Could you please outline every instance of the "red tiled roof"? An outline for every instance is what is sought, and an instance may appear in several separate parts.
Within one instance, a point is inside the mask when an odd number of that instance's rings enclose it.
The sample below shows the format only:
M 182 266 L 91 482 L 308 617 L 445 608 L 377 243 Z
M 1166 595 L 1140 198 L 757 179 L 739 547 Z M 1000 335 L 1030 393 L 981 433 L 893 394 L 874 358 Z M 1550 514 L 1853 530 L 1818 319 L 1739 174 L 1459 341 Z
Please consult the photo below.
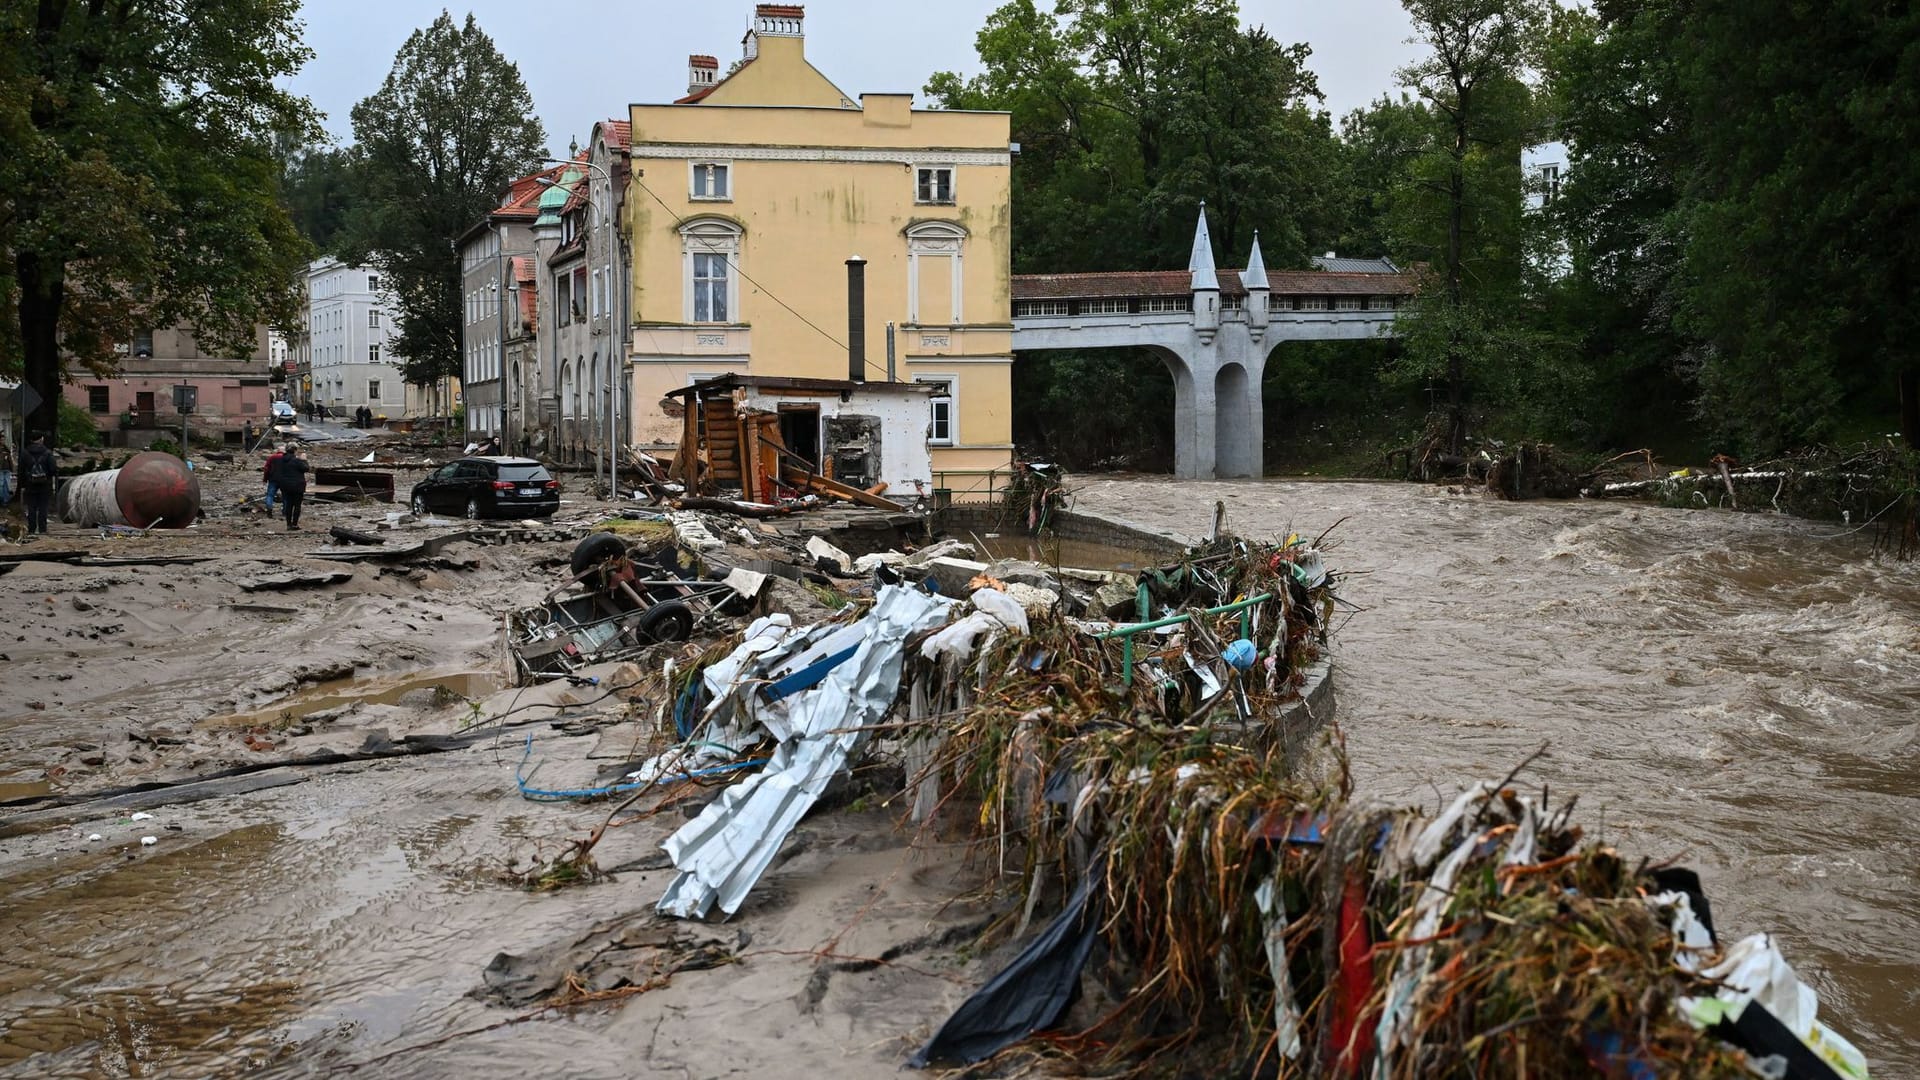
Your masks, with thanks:
M 605 130 L 607 143 L 617 151 L 630 150 L 632 142 L 631 135 L 631 125 L 629 121 L 609 119 L 601 124 Z
M 689 66 L 694 67 L 715 69 L 719 67 L 718 59 L 712 55 L 692 54 L 689 58 Z
M 804 18 L 804 5 L 758 4 L 755 9 L 755 15 L 760 16 L 799 18 Z
M 1013 276 L 1013 299 L 1031 299 L 1084 299 L 1185 295 L 1191 292 L 1191 274 L 1187 270 L 1167 271 L 1133 271 Z M 1409 274 L 1341 273 L 1318 271 L 1269 271 L 1270 293 L 1285 295 L 1411 295 L 1415 290 L 1415 279 Z M 1222 296 L 1244 296 L 1246 292 L 1237 270 L 1222 270 L 1218 272 Z

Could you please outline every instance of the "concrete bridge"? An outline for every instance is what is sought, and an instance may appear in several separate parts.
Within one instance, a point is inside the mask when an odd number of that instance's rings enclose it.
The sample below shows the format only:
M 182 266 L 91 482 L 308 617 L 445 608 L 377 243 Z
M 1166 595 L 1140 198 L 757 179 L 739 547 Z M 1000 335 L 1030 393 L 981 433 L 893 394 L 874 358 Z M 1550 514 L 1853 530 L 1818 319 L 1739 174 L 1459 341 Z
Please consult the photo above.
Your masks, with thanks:
M 1161 358 L 1173 376 L 1176 424 L 1175 473 L 1182 478 L 1262 476 L 1264 422 L 1261 389 L 1266 359 L 1278 344 L 1289 341 L 1370 339 L 1391 334 L 1394 320 L 1414 290 L 1413 278 L 1384 260 L 1315 260 L 1324 270 L 1267 272 L 1256 235 L 1246 270 L 1216 270 L 1203 205 L 1197 226 L 1188 270 L 1014 276 L 1014 351 L 1124 347 L 1145 348 Z

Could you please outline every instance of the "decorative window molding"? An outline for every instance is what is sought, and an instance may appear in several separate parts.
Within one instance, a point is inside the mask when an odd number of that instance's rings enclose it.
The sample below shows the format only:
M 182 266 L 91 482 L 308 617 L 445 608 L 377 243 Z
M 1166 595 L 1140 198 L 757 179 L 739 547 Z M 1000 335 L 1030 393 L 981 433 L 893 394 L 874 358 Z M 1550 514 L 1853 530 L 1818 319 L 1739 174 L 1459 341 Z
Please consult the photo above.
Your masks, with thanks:
M 743 235 L 740 225 L 724 218 L 700 217 L 685 222 L 680 229 L 683 248 L 683 321 L 689 323 L 730 323 L 739 321 L 738 299 L 739 277 L 737 270 Z
M 920 283 L 922 258 L 950 258 L 950 292 L 947 324 L 956 325 L 964 323 L 964 247 L 969 234 L 965 228 L 957 224 L 943 221 L 928 221 L 910 225 L 905 231 L 908 247 L 908 323 L 917 324 L 923 322 Z

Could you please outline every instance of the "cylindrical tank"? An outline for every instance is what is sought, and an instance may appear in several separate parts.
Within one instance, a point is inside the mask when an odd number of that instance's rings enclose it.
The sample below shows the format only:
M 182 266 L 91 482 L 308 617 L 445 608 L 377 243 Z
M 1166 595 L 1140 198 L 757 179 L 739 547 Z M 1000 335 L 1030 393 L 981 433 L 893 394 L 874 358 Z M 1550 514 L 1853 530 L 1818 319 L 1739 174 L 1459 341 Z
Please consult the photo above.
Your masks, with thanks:
M 123 524 L 138 528 L 186 528 L 197 519 L 200 506 L 200 481 L 181 459 L 166 453 L 149 451 L 136 455 L 120 469 L 80 475 L 61 487 L 58 510 L 63 521 L 86 527 Z

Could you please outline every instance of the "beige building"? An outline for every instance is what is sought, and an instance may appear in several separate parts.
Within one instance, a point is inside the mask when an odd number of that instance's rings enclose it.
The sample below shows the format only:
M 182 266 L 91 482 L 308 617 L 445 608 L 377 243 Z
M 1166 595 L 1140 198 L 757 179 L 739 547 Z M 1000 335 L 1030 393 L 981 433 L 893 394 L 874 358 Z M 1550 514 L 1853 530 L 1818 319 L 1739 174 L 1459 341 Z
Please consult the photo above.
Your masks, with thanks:
M 1008 114 L 914 109 L 910 93 L 845 94 L 806 60 L 802 7 L 759 5 L 739 63 L 723 78 L 714 57 L 690 57 L 688 95 L 673 104 L 631 106 L 631 176 L 621 211 L 621 232 L 629 245 L 631 437 L 640 444 L 669 445 L 679 438 L 681 423 L 659 405 L 667 391 L 716 375 L 879 381 L 889 378 L 888 337 L 893 335 L 893 379 L 930 384 L 923 436 L 930 450 L 932 484 L 964 497 L 1004 481 L 1011 454 L 1010 144 Z M 865 260 L 865 362 L 850 371 L 848 259 Z

